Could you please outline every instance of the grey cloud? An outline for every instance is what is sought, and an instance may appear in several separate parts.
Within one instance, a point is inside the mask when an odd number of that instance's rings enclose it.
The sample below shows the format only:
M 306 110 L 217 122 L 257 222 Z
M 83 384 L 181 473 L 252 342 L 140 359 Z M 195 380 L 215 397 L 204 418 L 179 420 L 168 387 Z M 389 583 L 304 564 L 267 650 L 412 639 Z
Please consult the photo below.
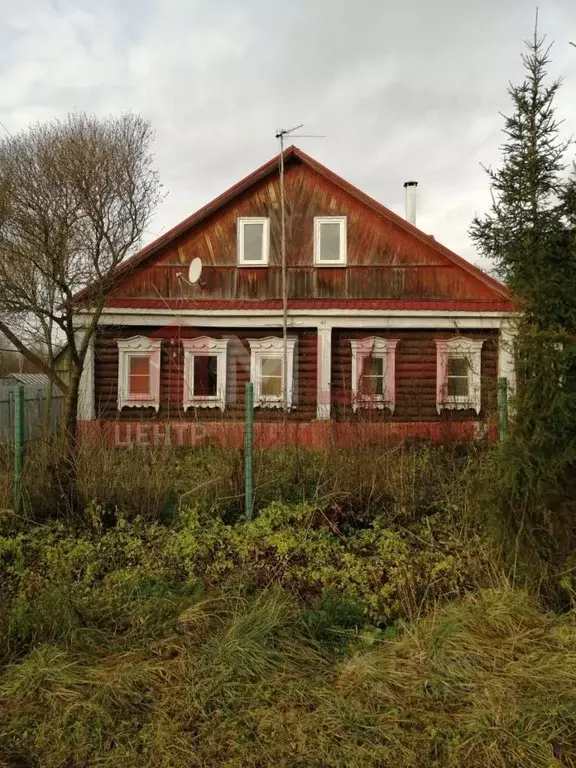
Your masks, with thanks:
M 404 4 L 386 0 L 242 0 L 122 0 L 105 0 L 96 6 L 87 0 L 27 0 L 26 14 L 8 0 L 0 0 L 0 8 L 11 32 L 0 58 L 5 87 L 0 95 L 0 118 L 15 130 L 36 117 L 44 119 L 78 107 L 102 113 L 130 109 L 142 112 L 157 128 L 157 161 L 169 195 L 153 224 L 151 236 L 172 225 L 277 152 L 274 129 L 305 122 L 306 132 L 326 134 L 326 138 L 296 140 L 306 151 L 396 211 L 403 212 L 403 181 L 410 176 L 420 180 L 419 222 L 424 229 L 471 260 L 477 260 L 466 235 L 473 213 L 489 204 L 488 190 L 480 162 L 496 162 L 501 139 L 499 111 L 507 111 L 506 82 L 522 77 L 520 57 L 524 39 L 531 34 L 535 9 L 524 0 L 485 0 L 481 3 L 458 0 L 416 0 Z M 571 0 L 540 0 L 541 28 L 556 42 L 552 72 L 566 78 L 558 103 L 569 134 L 576 129 L 576 51 L 567 45 L 568 36 L 576 37 L 576 4 Z

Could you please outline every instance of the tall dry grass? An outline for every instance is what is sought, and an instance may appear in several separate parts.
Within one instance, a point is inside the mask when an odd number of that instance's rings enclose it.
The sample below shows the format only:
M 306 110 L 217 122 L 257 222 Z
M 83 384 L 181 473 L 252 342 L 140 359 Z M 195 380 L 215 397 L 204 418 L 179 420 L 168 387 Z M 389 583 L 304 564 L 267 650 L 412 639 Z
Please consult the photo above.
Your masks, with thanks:
M 163 612 L 164 634 L 119 643 L 118 635 L 78 636 L 76 641 L 36 647 L 28 656 L 4 669 L 0 677 L 0 765 L 51 768 L 183 768 L 227 766 L 237 768 L 342 768 L 350 766 L 414 768 L 571 768 L 576 765 L 576 623 L 574 615 L 548 616 L 525 593 L 503 588 L 468 597 L 403 628 L 390 640 L 359 632 L 348 634 L 348 650 L 335 653 L 318 643 L 296 601 L 282 591 L 266 591 L 249 600 L 232 596 L 190 601 L 187 606 L 175 606 L 169 619 Z
M 176 448 L 146 448 L 111 450 L 101 446 L 80 445 L 72 468 L 68 460 L 60 457 L 57 443 L 41 441 L 27 445 L 22 483 L 24 507 L 28 517 L 74 517 L 76 523 L 84 508 L 96 504 L 149 520 L 171 520 L 182 506 L 198 506 L 224 513 L 229 520 L 239 519 L 244 509 L 244 462 L 242 450 L 206 446 L 194 449 Z M 335 449 L 319 452 L 298 448 L 257 451 L 254 457 L 255 509 L 260 509 L 275 501 L 294 503 L 309 501 L 329 510 L 336 517 L 353 517 L 359 522 L 384 514 L 409 520 L 448 506 L 467 514 L 473 501 L 473 484 L 479 465 L 486 460 L 487 449 L 477 446 L 462 447 L 454 445 L 427 447 L 373 445 L 351 449 Z M 0 458 L 0 508 L 8 508 L 12 505 L 13 467 L 11 452 L 6 449 Z M 74 476 L 74 499 L 62 480 Z

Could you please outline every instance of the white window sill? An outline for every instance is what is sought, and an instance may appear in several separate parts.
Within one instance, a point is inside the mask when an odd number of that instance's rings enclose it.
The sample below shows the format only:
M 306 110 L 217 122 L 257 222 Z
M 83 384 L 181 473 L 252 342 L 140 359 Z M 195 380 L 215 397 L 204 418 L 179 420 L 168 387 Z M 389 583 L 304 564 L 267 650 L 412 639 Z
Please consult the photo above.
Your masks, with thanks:
M 185 411 L 190 408 L 220 408 L 221 412 L 225 410 L 225 400 L 221 397 L 208 397 L 202 398 L 198 397 L 185 401 L 183 405 Z
M 313 265 L 316 267 L 321 267 L 319 268 L 326 267 L 332 268 L 337 267 L 344 268 L 348 265 L 344 262 L 317 262 Z
M 147 400 L 121 400 L 119 403 L 119 408 L 120 410 L 126 407 L 131 408 L 152 408 L 158 413 L 160 405 L 159 402 Z
M 278 409 L 282 409 L 284 404 L 282 399 L 273 401 L 267 400 L 261 400 L 253 404 L 256 409 L 257 408 Z M 288 402 L 288 409 L 289 411 L 294 408 Z
M 353 412 L 355 412 L 361 408 L 365 408 L 378 409 L 382 410 L 388 408 L 393 415 L 395 408 L 395 403 L 386 400 L 384 396 L 358 396 L 353 404 Z
M 479 415 L 481 408 L 481 403 L 474 401 L 469 398 L 458 398 L 454 397 L 454 398 L 447 399 L 441 403 L 437 404 L 437 412 L 440 414 L 442 410 L 474 410 Z

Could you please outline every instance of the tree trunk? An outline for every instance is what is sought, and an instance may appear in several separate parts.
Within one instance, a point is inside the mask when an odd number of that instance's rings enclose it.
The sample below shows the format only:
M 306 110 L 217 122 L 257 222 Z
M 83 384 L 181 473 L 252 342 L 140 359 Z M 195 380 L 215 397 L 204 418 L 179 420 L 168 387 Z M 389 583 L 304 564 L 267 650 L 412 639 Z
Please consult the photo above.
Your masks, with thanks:
M 59 444 L 53 455 L 51 463 L 52 483 L 60 502 L 54 512 L 59 516 L 63 516 L 69 520 L 76 520 L 81 512 L 77 490 L 77 420 L 79 397 L 79 390 L 82 367 L 76 363 L 71 362 L 68 388 L 65 399 L 61 423 Z
M 71 363 L 68 390 L 65 399 L 62 427 L 63 436 L 71 446 L 75 445 L 77 437 L 77 428 L 80 380 L 82 372 L 82 368 L 77 363 Z
M 44 424 L 45 438 L 47 439 L 51 436 L 53 395 L 53 382 L 49 379 L 45 396 Z

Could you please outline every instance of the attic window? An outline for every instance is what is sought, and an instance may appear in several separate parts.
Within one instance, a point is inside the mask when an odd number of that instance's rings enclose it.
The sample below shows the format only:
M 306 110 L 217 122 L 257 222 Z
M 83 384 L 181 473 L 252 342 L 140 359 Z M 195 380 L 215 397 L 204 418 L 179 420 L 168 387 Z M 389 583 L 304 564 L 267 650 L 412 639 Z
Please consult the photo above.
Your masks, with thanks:
M 328 216 L 326 217 L 314 217 L 314 261 L 317 266 L 345 266 L 347 259 L 347 216 Z
M 237 239 L 238 261 L 239 265 L 244 266 L 267 266 L 269 262 L 269 219 L 256 217 L 242 217 L 237 219 Z

